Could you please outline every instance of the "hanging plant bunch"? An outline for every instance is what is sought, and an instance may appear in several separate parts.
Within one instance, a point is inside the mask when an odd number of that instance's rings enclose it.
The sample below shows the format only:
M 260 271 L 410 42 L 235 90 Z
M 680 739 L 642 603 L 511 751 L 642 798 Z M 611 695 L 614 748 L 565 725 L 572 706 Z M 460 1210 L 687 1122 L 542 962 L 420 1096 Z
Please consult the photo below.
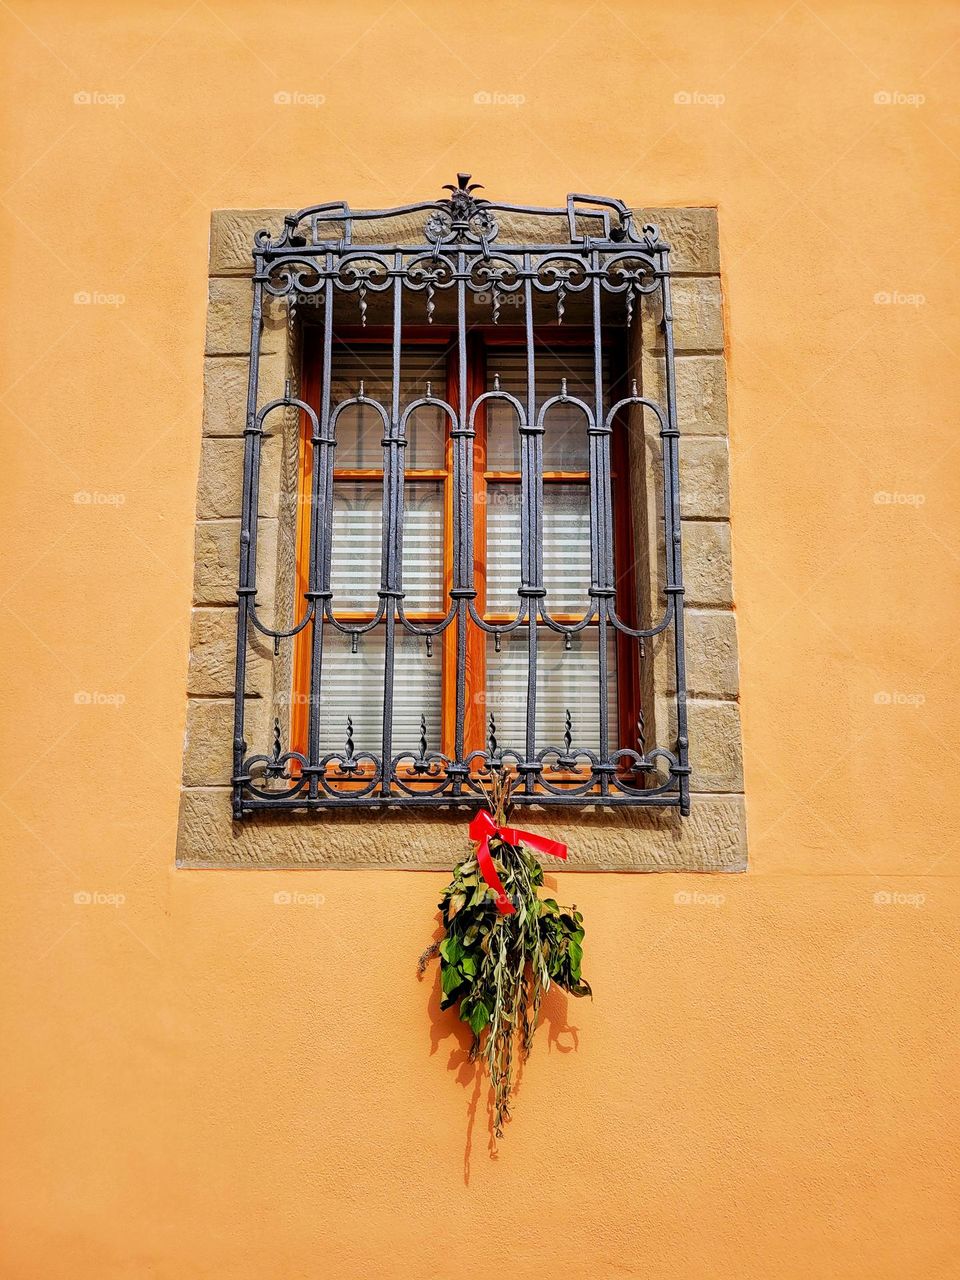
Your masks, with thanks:
M 473 1034 L 471 1060 L 480 1059 L 486 1065 L 493 1093 L 494 1135 L 500 1138 L 509 1115 L 517 1062 L 529 1056 L 543 998 L 553 982 L 575 998 L 593 994 L 581 974 L 584 931 L 582 915 L 574 908 L 563 908 L 552 898 L 541 898 L 537 891 L 543 881 L 543 868 L 524 843 L 565 858 L 565 846 L 505 827 L 511 783 L 508 775 L 496 771 L 485 791 L 491 811 L 478 814 L 469 831 L 477 841 L 475 852 L 456 866 L 439 905 L 446 936 L 422 953 L 419 969 L 422 975 L 431 956 L 440 955 L 441 1009 L 457 1005 L 460 1019 L 469 1025 Z

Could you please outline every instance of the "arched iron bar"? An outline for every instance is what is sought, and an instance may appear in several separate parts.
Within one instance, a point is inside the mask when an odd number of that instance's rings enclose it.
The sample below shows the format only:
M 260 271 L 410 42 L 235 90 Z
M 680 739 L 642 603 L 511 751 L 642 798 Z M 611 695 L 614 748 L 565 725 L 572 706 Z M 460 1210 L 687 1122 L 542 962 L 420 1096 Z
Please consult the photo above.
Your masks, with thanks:
M 608 293 L 622 293 L 632 288 L 636 292 L 643 294 L 654 294 L 661 286 L 661 276 L 654 260 L 650 255 L 634 250 L 606 255 L 602 265 L 595 274 L 599 275 L 604 288 Z M 625 262 L 640 263 L 644 269 L 642 276 L 650 283 L 642 284 L 637 278 L 637 274 L 617 270 L 618 265 Z
M 664 631 L 673 620 L 676 606 L 674 594 L 668 593 L 664 612 L 659 621 L 651 627 L 638 629 L 631 627 L 621 620 L 617 612 L 615 598 L 610 599 L 607 604 L 609 619 L 616 629 L 627 636 L 638 639 L 648 639 Z M 633 395 L 623 398 L 613 405 L 606 417 L 606 424 L 612 431 L 612 425 L 617 413 L 631 404 L 650 409 L 655 415 L 660 425 L 660 438 L 668 430 L 666 414 L 658 404 L 646 397 Z M 661 458 L 661 472 L 666 468 L 665 459 Z M 669 518 L 665 512 L 665 522 Z
M 623 776 L 617 773 L 615 786 L 624 794 L 642 796 L 657 796 L 677 791 L 680 778 L 680 765 L 676 756 L 665 748 L 656 748 L 643 757 L 628 749 L 619 750 L 611 758 L 611 763 L 616 763 L 619 758 L 633 759 L 637 767 L 646 772 L 655 773 L 656 760 L 663 759 L 667 764 L 670 774 L 659 785 L 647 788 L 634 788 L 624 781 Z
M 456 617 L 457 611 L 456 600 L 451 601 L 445 618 L 438 623 L 421 626 L 410 621 L 405 614 L 404 597 L 402 591 L 396 600 L 396 605 L 398 618 L 407 633 L 420 637 L 435 636 L 444 632 Z M 448 402 L 431 394 L 423 396 L 411 402 L 400 417 L 399 428 L 400 439 L 406 440 L 407 423 L 414 412 L 423 407 L 439 408 L 455 428 L 458 421 L 456 411 Z M 404 492 L 402 482 L 399 487 L 399 503 L 400 557 L 399 563 L 400 583 L 402 588 L 402 539 L 404 504 Z
M 546 604 L 548 593 L 540 601 L 538 613 L 544 624 L 550 629 L 559 634 L 570 635 L 576 634 L 585 629 L 598 615 L 596 603 L 592 603 L 583 617 L 575 623 L 565 624 L 557 622 L 548 611 Z M 594 427 L 594 412 L 584 401 L 563 391 L 544 402 L 538 414 L 538 425 L 545 431 L 547 414 L 551 408 L 558 404 L 571 405 L 580 410 L 584 416 L 588 435 Z M 591 546 L 596 544 L 596 514 L 593 501 L 591 501 Z M 596 588 L 597 584 L 594 565 L 592 563 L 590 589 Z
M 383 619 L 387 600 L 381 594 L 374 618 L 364 623 L 342 621 L 334 615 L 332 593 L 328 593 L 324 601 L 323 613 L 325 618 L 336 630 L 345 635 L 362 635 L 372 631 Z M 352 406 L 369 406 L 381 417 L 385 435 L 389 432 L 389 415 L 385 407 L 374 398 L 359 394 L 337 403 L 330 415 L 329 427 L 332 441 L 335 442 L 337 424 L 342 413 Z M 334 554 L 334 540 L 332 534 L 332 491 L 330 509 L 328 513 L 331 529 L 328 545 L 328 555 L 332 565 L 332 558 Z M 333 468 L 331 467 L 331 481 Z
M 261 622 L 258 616 L 256 602 L 257 552 L 257 528 L 259 520 L 259 482 L 260 442 L 268 433 L 264 431 L 263 424 L 270 413 L 281 408 L 296 408 L 306 413 L 315 434 L 319 431 L 317 415 L 307 403 L 286 393 L 264 405 L 256 414 L 253 432 L 257 439 L 254 457 L 255 473 L 252 482 L 251 499 L 254 518 L 251 524 L 248 538 L 250 579 L 245 591 L 248 596 L 248 621 L 257 631 L 277 641 L 294 636 L 305 628 L 315 614 L 315 602 L 311 600 L 303 617 L 289 630 L 274 629 Z
M 469 430 L 475 434 L 476 416 L 482 406 L 496 400 L 502 401 L 509 404 L 517 415 L 518 430 L 525 421 L 526 411 L 518 398 L 507 392 L 500 390 L 493 390 L 483 393 L 475 399 L 469 415 Z M 475 598 L 471 597 L 468 601 L 468 610 L 471 621 L 481 630 L 489 634 L 507 634 L 517 629 L 526 619 L 528 612 L 528 600 L 521 600 L 516 617 L 510 622 L 502 624 L 490 624 L 480 617 L 475 605 Z M 473 529 L 471 525 L 470 536 L 469 561 L 471 567 L 471 576 L 474 560 Z
M 387 261 L 386 255 L 373 249 L 369 250 L 358 249 L 339 258 L 336 273 L 333 278 L 336 286 L 343 292 L 355 292 L 361 288 L 380 293 L 388 291 L 391 287 L 398 270 Z M 370 263 L 379 268 L 379 272 L 359 270 L 355 264 Z
M 449 784 L 448 768 L 453 762 L 446 756 L 438 752 L 430 752 L 424 757 L 418 757 L 413 751 L 406 751 L 394 757 L 391 764 L 392 784 L 407 795 L 429 797 L 442 794 Z M 410 785 L 414 776 L 418 776 L 427 780 L 440 779 L 435 786 Z M 410 772 L 399 771 L 398 766 L 405 761 L 409 761 L 412 767 Z M 438 766 L 435 772 L 428 772 L 433 765 Z M 416 771 L 419 765 L 422 770 L 418 775 Z

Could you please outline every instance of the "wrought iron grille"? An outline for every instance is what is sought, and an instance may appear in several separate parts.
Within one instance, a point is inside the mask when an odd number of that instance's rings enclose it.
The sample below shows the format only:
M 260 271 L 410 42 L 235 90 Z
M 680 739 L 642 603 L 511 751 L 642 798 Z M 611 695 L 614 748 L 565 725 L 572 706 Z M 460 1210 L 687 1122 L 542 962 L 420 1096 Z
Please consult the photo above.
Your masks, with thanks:
M 630 209 L 613 198 L 571 195 L 560 208 L 527 207 L 485 200 L 463 173 L 442 199 L 379 211 L 351 211 L 345 203 L 320 204 L 287 216 L 280 235 L 256 234 L 241 519 L 233 783 L 235 817 L 252 811 L 370 806 L 459 806 L 482 801 L 481 780 L 493 770 L 510 769 L 516 776 L 514 799 L 521 804 L 674 806 L 689 813 L 689 774 L 684 659 L 678 449 L 669 249 L 654 224 L 636 228 Z M 292 625 L 282 629 L 265 623 L 256 602 L 259 480 L 263 440 L 284 412 L 304 415 L 311 468 L 307 566 Z M 659 438 L 665 568 L 660 616 L 648 627 L 633 626 L 620 613 L 614 562 L 614 494 L 611 478 L 611 442 L 633 405 Z M 335 547 L 334 460 L 340 418 L 350 407 L 362 405 L 382 421 L 382 550 L 376 615 L 361 623 L 342 618 L 330 579 Z M 403 581 L 405 449 L 412 415 L 426 406 L 445 416 L 452 457 L 451 571 L 441 620 L 423 624 L 407 616 Z M 510 407 L 519 439 L 520 568 L 515 618 L 493 624 L 478 610 L 474 565 L 475 516 L 472 485 L 477 414 L 493 401 Z M 588 441 L 590 581 L 579 620 L 557 621 L 544 584 L 544 438 L 551 408 L 560 401 L 580 414 Z M 463 733 L 468 700 L 467 641 L 471 627 L 494 638 L 525 633 L 526 702 L 521 741 L 504 741 L 491 715 L 484 747 L 472 750 Z M 245 731 L 247 661 L 258 632 L 279 646 L 308 643 L 310 676 L 300 696 L 306 707 L 306 741 L 286 749 L 279 717 L 272 740 L 250 753 Z M 588 626 L 596 631 L 597 738 L 584 746 L 568 709 L 562 743 L 537 740 L 538 658 L 549 632 L 562 637 L 566 646 Z M 669 645 L 674 707 L 671 745 L 647 745 L 642 711 L 631 742 L 623 742 L 609 709 L 609 641 L 625 637 L 648 662 L 653 640 Z M 288 307 L 313 305 L 322 329 L 320 393 L 317 407 L 291 392 L 260 405 L 259 374 L 264 308 L 268 298 L 286 298 Z M 382 639 L 382 728 L 377 750 L 356 748 L 350 714 L 339 727 L 324 723 L 325 642 L 357 641 L 375 628 Z M 451 741 L 429 743 L 424 716 L 414 741 L 395 741 L 394 704 L 398 642 L 409 636 L 423 648 L 422 662 L 436 662 L 435 641 L 456 665 Z M 629 330 L 642 297 L 656 294 L 664 403 L 639 394 L 635 380 L 618 398 L 606 397 L 602 372 L 611 307 Z M 499 323 L 505 306 L 520 323 L 525 370 L 523 395 L 496 386 L 472 397 L 467 386 L 468 303 L 488 303 L 490 324 Z M 352 397 L 334 399 L 330 363 L 338 324 L 366 325 L 371 309 L 386 321 L 393 369 L 390 399 L 371 397 L 360 384 Z M 574 307 L 589 328 L 593 373 L 590 395 L 572 396 L 564 382 L 557 394 L 537 404 L 537 329 L 548 309 L 555 325 Z M 454 376 L 437 393 L 429 383 L 405 402 L 400 390 L 405 326 L 434 322 L 438 306 L 450 317 L 455 351 Z M 500 243 L 500 222 L 553 228 L 552 242 Z M 342 748 L 325 749 L 335 731 Z

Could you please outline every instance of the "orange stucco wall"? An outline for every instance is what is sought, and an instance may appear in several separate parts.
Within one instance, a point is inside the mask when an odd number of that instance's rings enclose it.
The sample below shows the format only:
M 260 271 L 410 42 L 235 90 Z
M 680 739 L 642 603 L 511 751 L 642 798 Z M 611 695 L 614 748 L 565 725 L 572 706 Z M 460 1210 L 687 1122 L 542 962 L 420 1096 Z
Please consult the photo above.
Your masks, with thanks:
M 5 1280 L 401 1278 L 563 1275 L 757 1279 L 939 1277 L 956 1274 L 958 737 L 957 314 L 957 25 L 951 5 L 934 3 L 427 3 L 9 2 L 0 13 L 3 84 L 2 546 L 4 946 L 0 1272 Z M 298 205 L 343 196 L 362 207 L 432 196 L 460 168 L 502 198 L 553 203 L 570 190 L 610 192 L 641 204 L 718 204 L 729 351 L 735 575 L 740 633 L 751 869 L 745 877 L 557 876 L 561 893 L 585 910 L 592 1003 L 552 1004 L 499 1157 L 491 1161 L 458 1038 L 413 966 L 432 933 L 439 874 L 174 871 L 173 855 L 183 724 L 209 215 L 213 207 Z M 275 904 L 274 894 L 291 888 L 324 903 Z M 323 95 L 322 105 L 274 103 L 274 94 Z

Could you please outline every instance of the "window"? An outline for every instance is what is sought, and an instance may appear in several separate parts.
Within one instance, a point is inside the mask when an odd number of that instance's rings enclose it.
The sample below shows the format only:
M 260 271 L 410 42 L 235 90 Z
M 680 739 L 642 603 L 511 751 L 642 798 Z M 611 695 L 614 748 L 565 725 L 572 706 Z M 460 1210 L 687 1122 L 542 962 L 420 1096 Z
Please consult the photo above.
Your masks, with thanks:
M 339 417 L 334 469 L 331 578 L 333 612 L 345 629 L 329 635 L 321 693 L 319 746 L 323 753 L 342 750 L 349 730 L 356 752 L 378 752 L 382 733 L 385 621 L 377 620 L 383 534 L 383 422 L 368 400 L 390 403 L 392 352 L 388 333 L 349 330 L 333 341 L 330 396 L 337 404 L 365 394 Z M 539 623 L 535 731 L 539 745 L 576 741 L 596 753 L 601 748 L 598 691 L 598 616 L 580 626 L 589 611 L 591 575 L 589 439 L 586 420 L 574 402 L 593 396 L 593 353 L 583 328 L 543 327 L 536 335 L 536 407 L 555 401 L 545 414 L 543 444 L 543 583 L 551 617 L 561 630 Z M 501 750 L 523 749 L 529 656 L 528 624 L 514 625 L 520 599 L 522 478 L 517 416 L 508 402 L 494 396 L 476 412 L 473 462 L 474 564 L 477 612 L 490 631 L 474 626 L 467 632 L 464 748 L 468 756 L 495 742 Z M 449 417 L 426 404 L 410 417 L 406 432 L 402 565 L 403 615 L 421 631 L 444 623 L 452 584 L 453 450 Z M 450 628 L 438 637 L 403 632 L 397 639 L 392 726 L 394 744 L 433 744 L 449 757 L 456 749 L 456 635 Z M 480 394 L 501 391 L 518 399 L 525 397 L 526 361 L 522 330 L 477 326 L 467 334 L 468 411 Z M 401 335 L 400 410 L 436 386 L 449 402 L 456 388 L 457 334 L 430 328 Z M 609 724 L 622 738 L 639 720 L 635 646 L 612 633 L 607 636 L 607 712 Z M 627 619 L 634 619 L 633 543 L 624 437 L 611 474 L 616 512 L 614 559 Z M 303 413 L 297 544 L 301 596 L 307 590 L 312 479 L 311 418 Z M 303 630 L 296 639 L 291 746 L 300 754 L 308 751 L 310 636 Z M 304 339 L 304 399 L 319 414 L 321 400 L 322 330 L 311 325 Z M 621 333 L 613 332 L 604 344 L 603 399 L 622 396 L 627 384 Z
M 258 236 L 255 251 L 253 333 L 262 333 L 265 304 L 280 297 L 300 316 L 302 386 L 260 406 L 258 345 L 251 352 L 243 473 L 236 688 L 245 691 L 247 659 L 263 635 L 289 654 L 289 719 L 275 718 L 272 750 L 249 750 L 245 735 L 246 697 L 235 697 L 234 816 L 260 809 L 471 804 L 483 798 L 478 779 L 492 768 L 515 771 L 518 803 L 689 806 L 676 411 L 668 248 L 652 225 L 637 232 L 628 209 L 610 199 L 570 196 L 564 209 L 525 209 L 481 200 L 463 174 L 448 198 L 399 210 L 352 212 L 343 205 L 319 206 L 288 217 L 279 237 Z M 292 624 L 266 623 L 256 597 L 260 459 L 277 418 L 293 411 L 300 417 Z M 666 576 L 655 609 L 645 608 L 635 582 L 651 543 L 650 528 L 634 529 L 634 486 L 647 471 L 651 442 L 659 453 L 660 492 L 642 511 L 660 522 Z M 653 649 L 673 657 L 673 741 L 647 743 L 643 691 L 653 687 L 645 671 Z M 639 304 L 655 294 L 664 367 L 662 402 L 641 395 L 635 378 Z M 497 216 L 538 227 L 528 241 L 500 242 Z M 410 218 L 423 219 L 419 240 L 409 234 Z

